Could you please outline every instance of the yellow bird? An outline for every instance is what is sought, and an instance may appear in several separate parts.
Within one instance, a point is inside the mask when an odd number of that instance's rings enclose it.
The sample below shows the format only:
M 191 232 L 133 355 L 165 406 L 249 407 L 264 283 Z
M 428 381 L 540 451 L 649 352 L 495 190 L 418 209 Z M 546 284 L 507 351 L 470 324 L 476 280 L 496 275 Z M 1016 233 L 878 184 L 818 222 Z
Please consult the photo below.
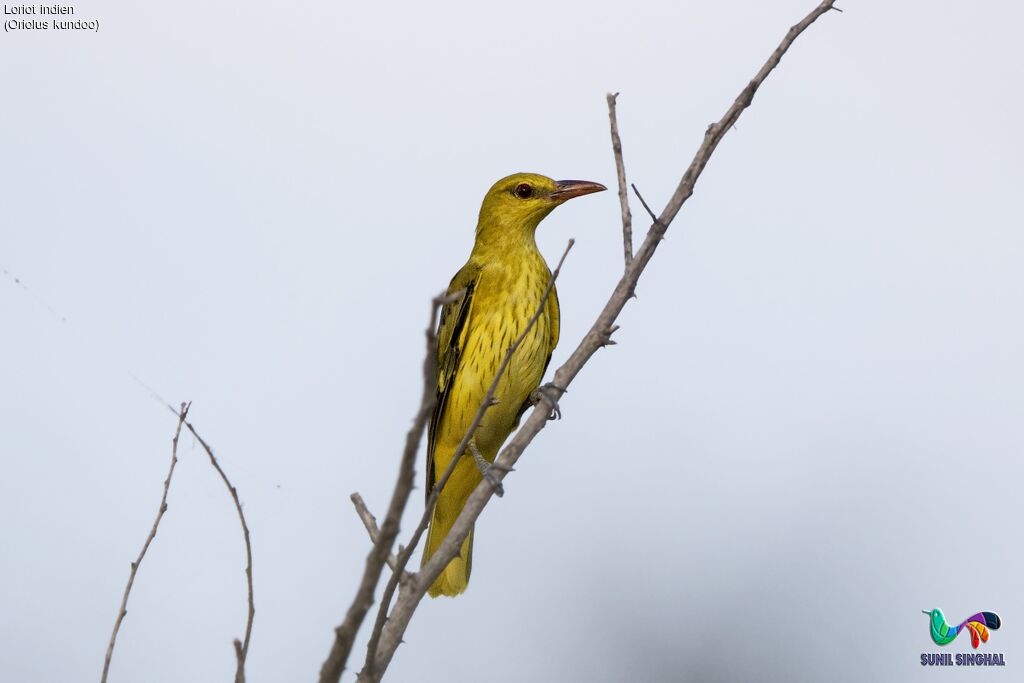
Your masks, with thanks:
M 535 228 L 553 209 L 571 198 L 607 189 L 595 182 L 570 180 L 556 181 L 542 175 L 521 173 L 498 180 L 486 194 L 481 207 L 473 248 L 468 261 L 449 283 L 448 294 L 464 291 L 464 296 L 442 308 L 437 335 L 438 400 L 428 429 L 427 496 L 447 469 L 458 446 L 471 425 L 506 353 L 540 306 L 551 274 L 535 243 Z M 494 404 L 488 409 L 440 495 L 433 512 L 423 556 L 424 565 L 444 540 L 474 488 L 529 404 L 529 396 L 538 387 L 559 337 L 559 306 L 556 292 L 552 287 L 538 319 L 515 352 L 497 386 Z M 459 554 L 451 561 L 428 590 L 431 596 L 456 596 L 466 589 L 470 575 L 473 531 L 464 541 Z

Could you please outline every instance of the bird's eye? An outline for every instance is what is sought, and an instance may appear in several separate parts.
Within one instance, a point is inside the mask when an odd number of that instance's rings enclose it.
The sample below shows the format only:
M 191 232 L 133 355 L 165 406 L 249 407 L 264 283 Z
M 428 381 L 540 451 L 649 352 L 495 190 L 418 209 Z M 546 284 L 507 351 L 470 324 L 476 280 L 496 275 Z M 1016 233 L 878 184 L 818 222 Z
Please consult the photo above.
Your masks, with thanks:
M 515 196 L 521 199 L 527 199 L 533 196 L 533 188 L 529 184 L 525 183 L 521 183 L 515 187 L 514 192 Z

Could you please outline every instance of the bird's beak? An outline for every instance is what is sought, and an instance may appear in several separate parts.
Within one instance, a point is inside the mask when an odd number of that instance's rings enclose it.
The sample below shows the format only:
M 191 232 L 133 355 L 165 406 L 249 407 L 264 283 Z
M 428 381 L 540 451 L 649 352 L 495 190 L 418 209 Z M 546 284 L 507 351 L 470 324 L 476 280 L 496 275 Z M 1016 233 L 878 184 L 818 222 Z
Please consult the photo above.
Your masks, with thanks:
M 926 614 L 930 616 L 931 614 L 931 612 L 930 611 L 926 611 L 922 610 L 922 613 Z
M 551 199 L 561 202 L 576 197 L 597 192 L 603 191 L 607 189 L 604 185 L 595 182 L 576 180 L 561 180 L 556 182 L 556 190 L 549 195 Z

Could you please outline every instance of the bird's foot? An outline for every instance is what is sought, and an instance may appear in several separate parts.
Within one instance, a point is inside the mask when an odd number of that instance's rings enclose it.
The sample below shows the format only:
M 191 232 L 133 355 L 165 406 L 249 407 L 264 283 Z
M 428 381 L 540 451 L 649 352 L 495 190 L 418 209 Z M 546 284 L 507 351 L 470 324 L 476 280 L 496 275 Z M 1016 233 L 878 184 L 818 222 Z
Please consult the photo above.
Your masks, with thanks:
M 474 460 L 484 479 L 488 481 L 497 496 L 501 498 L 504 494 L 503 485 L 495 473 L 495 471 L 511 471 L 511 469 L 501 465 L 487 461 L 480 452 L 474 441 L 470 441 L 469 446 L 471 452 Z
M 561 412 L 558 400 L 564 393 L 567 393 L 567 389 L 550 382 L 537 388 L 530 394 L 529 399 L 530 403 L 535 406 L 542 402 L 546 404 L 550 411 L 547 420 L 561 419 Z

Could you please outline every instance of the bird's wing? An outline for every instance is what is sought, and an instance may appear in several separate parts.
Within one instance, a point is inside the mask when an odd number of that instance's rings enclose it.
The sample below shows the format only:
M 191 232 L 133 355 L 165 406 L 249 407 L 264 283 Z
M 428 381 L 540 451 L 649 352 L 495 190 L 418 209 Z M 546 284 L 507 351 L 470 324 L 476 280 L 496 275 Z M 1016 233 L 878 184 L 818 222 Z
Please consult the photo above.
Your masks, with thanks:
M 437 333 L 437 399 L 432 417 L 428 427 L 427 465 L 426 470 L 427 480 L 425 490 L 428 497 L 436 480 L 434 469 L 434 454 L 436 434 L 455 380 L 455 376 L 468 328 L 467 324 L 472 306 L 473 296 L 480 274 L 479 266 L 468 263 L 453 278 L 447 290 L 448 296 L 464 291 L 462 297 L 442 307 Z

